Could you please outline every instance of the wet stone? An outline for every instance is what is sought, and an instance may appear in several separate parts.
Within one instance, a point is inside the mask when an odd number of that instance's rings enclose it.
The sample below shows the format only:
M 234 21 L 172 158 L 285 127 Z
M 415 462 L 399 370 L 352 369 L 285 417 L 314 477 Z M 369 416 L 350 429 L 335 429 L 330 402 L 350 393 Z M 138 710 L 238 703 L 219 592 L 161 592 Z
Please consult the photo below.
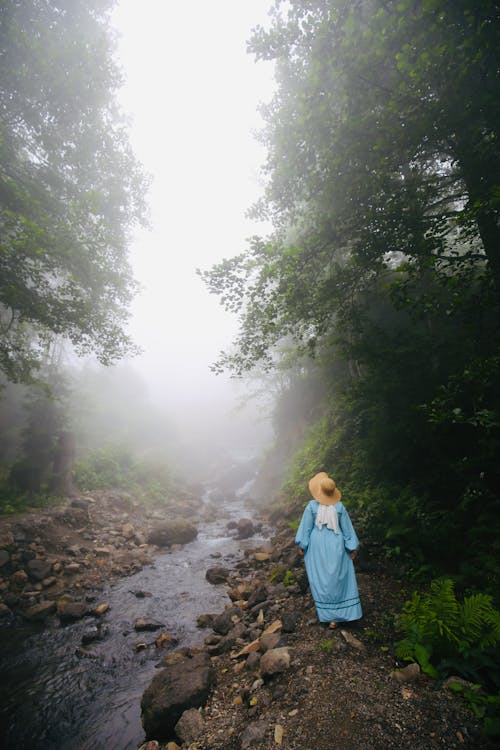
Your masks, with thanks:
M 55 602 L 51 601 L 43 601 L 28 608 L 23 614 L 26 619 L 34 621 L 43 621 L 50 615 L 56 612 L 56 606 Z
M 141 618 L 135 620 L 134 624 L 134 628 L 137 632 L 148 631 L 154 631 L 164 627 L 164 623 L 162 623 L 153 619 Z

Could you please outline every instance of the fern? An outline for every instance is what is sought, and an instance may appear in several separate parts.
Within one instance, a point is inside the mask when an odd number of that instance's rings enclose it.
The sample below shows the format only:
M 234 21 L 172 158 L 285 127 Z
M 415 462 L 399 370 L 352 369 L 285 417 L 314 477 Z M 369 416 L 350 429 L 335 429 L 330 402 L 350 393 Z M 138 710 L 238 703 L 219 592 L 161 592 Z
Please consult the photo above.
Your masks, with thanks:
M 432 582 L 429 593 L 425 595 L 415 592 L 405 604 L 399 619 L 405 638 L 396 644 L 396 655 L 403 660 L 417 661 L 425 673 L 435 677 L 446 671 L 451 664 L 459 667 L 456 671 L 469 674 L 484 669 L 488 652 L 500 643 L 500 612 L 493 607 L 492 597 L 481 593 L 465 597 L 462 603 L 457 600 L 453 581 L 449 579 L 441 579 Z M 498 665 L 491 665 L 492 672 Z M 462 662 L 463 669 L 459 670 Z

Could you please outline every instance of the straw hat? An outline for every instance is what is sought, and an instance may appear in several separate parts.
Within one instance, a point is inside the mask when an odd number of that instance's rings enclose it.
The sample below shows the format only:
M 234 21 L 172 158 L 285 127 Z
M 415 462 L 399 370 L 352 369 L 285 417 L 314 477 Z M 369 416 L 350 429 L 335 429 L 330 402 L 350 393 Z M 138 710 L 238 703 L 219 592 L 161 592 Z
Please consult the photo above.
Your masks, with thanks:
M 326 472 L 318 472 L 309 482 L 309 489 L 313 498 L 321 504 L 326 505 L 332 505 L 340 501 L 342 495 L 333 479 L 330 478 Z

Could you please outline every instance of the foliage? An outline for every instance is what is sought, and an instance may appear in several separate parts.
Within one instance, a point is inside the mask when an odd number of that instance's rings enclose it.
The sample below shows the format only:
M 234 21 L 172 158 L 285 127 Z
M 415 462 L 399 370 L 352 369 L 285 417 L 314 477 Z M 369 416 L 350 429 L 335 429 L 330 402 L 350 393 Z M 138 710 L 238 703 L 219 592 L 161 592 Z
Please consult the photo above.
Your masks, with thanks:
M 283 580 L 283 584 L 286 586 L 293 586 L 297 584 L 297 581 L 295 580 L 293 572 L 291 570 L 287 570 L 285 573 Z
M 486 695 L 479 684 L 473 684 L 469 686 L 457 683 L 450 683 L 450 689 L 461 695 L 464 701 L 478 718 L 483 720 L 483 731 L 486 736 L 500 736 L 500 692 L 496 695 Z
M 117 488 L 132 492 L 146 502 L 167 503 L 171 494 L 172 482 L 171 476 L 168 470 L 164 465 L 157 462 L 136 458 L 128 448 L 117 445 L 111 445 L 105 448 L 93 451 L 83 460 L 76 463 L 74 471 L 74 482 L 83 491 L 103 490 Z
M 130 149 L 124 120 L 116 104 L 116 92 L 122 80 L 113 56 L 113 41 L 108 18 L 114 0 L 35 2 L 7 0 L 0 9 L 0 162 L 0 368 L 11 381 L 31 382 L 40 363 L 40 358 L 54 335 L 68 338 L 80 353 L 94 352 L 106 364 L 135 349 L 124 329 L 129 303 L 136 289 L 127 258 L 127 245 L 131 227 L 144 219 L 144 178 Z
M 32 508 L 42 508 L 59 501 L 61 499 L 48 492 L 48 487 L 45 485 L 41 486 L 40 491 L 35 495 L 26 491 L 21 491 L 17 488 L 13 486 L 10 480 L 8 470 L 2 467 L 0 470 L 0 515 L 7 515 L 20 513 Z
M 356 296 L 369 289 L 393 269 L 405 264 L 423 277 L 438 267 L 452 274 L 472 265 L 487 272 L 499 297 L 500 280 L 498 212 L 500 147 L 498 135 L 500 79 L 498 72 L 499 35 L 495 4 L 470 0 L 430 2 L 363 0 L 355 4 L 326 0 L 311 3 L 295 0 L 275 3 L 271 29 L 256 28 L 248 46 L 258 59 L 276 60 L 278 89 L 271 103 L 262 109 L 267 125 L 262 137 L 268 153 L 265 169 L 268 184 L 259 210 L 273 220 L 275 231 L 268 239 L 253 238 L 247 251 L 202 273 L 210 290 L 219 295 L 226 308 L 242 312 L 236 350 L 222 356 L 217 365 L 241 374 L 260 362 L 269 368 L 275 365 L 274 348 L 284 340 L 293 339 L 301 352 L 321 350 L 328 344 L 335 323 L 356 316 Z
M 331 654 L 333 652 L 335 643 L 335 639 L 333 638 L 327 639 L 329 638 L 323 638 L 319 643 L 319 647 L 324 651 L 327 653 Z
M 479 593 L 465 596 L 462 602 L 457 600 L 453 582 L 450 578 L 432 581 L 429 593 L 424 595 L 417 592 L 405 603 L 400 619 L 400 624 L 405 637 L 396 645 L 396 655 L 405 660 L 417 661 L 425 673 L 435 677 L 457 672 L 467 679 L 492 687 L 500 688 L 500 665 L 496 648 L 500 641 L 500 612 L 493 607 L 491 596 Z

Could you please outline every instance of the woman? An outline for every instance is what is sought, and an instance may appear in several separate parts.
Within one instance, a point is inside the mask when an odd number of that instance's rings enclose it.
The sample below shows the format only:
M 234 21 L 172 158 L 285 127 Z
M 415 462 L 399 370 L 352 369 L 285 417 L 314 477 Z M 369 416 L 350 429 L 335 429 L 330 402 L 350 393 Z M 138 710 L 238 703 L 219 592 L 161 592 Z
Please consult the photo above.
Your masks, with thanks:
M 331 629 L 336 627 L 337 623 L 361 619 L 362 613 L 353 563 L 359 546 L 359 542 L 347 511 L 341 501 L 341 493 L 326 472 L 319 472 L 309 482 L 309 488 L 313 498 L 305 508 L 297 533 L 295 541 L 304 554 L 305 565 L 312 595 L 317 610 L 318 618 L 321 622 L 328 622 Z

